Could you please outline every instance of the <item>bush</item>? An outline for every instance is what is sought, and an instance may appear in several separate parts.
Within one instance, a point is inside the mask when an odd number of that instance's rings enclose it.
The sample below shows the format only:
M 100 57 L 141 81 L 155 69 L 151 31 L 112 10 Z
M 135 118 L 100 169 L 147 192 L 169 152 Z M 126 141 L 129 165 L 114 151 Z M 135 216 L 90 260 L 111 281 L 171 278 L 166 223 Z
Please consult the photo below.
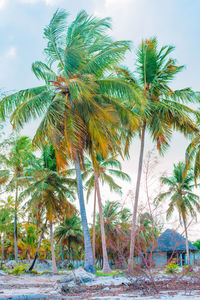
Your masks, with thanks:
M 176 263 L 172 261 L 173 262 L 170 262 L 167 266 L 166 264 L 165 271 L 168 275 L 169 274 L 173 274 L 178 273 L 179 269 L 179 267 Z
M 74 269 L 74 267 L 72 263 L 70 263 L 67 265 L 67 269 L 70 270 Z
M 188 275 L 193 275 L 194 270 L 192 266 L 190 265 L 184 265 L 182 270 L 183 274 Z
M 28 264 L 22 264 L 18 263 L 14 268 L 15 269 L 9 270 L 6 271 L 10 274 L 17 275 L 22 274 L 26 272 L 28 270 L 29 266 Z
M 95 269 L 98 271 L 102 270 L 100 269 L 102 268 L 95 265 Z

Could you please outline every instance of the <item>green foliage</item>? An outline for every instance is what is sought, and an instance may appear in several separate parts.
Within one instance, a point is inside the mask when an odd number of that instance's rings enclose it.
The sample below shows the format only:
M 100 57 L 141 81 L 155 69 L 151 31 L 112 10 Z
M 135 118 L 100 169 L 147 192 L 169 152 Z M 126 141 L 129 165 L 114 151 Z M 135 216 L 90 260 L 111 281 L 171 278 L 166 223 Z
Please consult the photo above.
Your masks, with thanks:
M 74 267 L 72 263 L 69 263 L 67 266 L 67 270 L 71 270 L 75 268 Z
M 184 265 L 182 270 L 183 274 L 188 275 L 193 275 L 194 273 L 193 267 L 190 265 Z
M 9 270 L 7 270 L 7 273 L 15 275 L 19 275 L 24 273 L 28 270 L 29 266 L 28 264 L 17 263 L 15 267 L 13 269 Z
M 120 270 L 116 270 L 111 272 L 112 273 L 108 273 L 104 274 L 101 270 L 100 272 L 99 270 L 94 273 L 99 276 L 107 277 L 115 275 L 120 275 L 118 274 L 123 275 L 122 271 L 121 273 Z
M 174 274 L 178 273 L 179 269 L 179 267 L 176 263 L 172 261 L 173 262 L 168 263 L 168 265 L 166 265 L 165 270 L 166 273 L 169 274 Z
M 197 241 L 193 242 L 193 245 L 199 249 L 200 251 L 200 240 L 195 240 Z

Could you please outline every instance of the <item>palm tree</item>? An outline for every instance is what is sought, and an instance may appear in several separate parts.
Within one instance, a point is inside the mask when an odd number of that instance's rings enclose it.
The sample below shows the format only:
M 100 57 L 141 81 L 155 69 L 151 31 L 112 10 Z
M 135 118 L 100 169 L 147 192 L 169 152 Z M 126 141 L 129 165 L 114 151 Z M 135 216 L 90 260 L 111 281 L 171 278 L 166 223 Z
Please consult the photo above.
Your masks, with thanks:
M 176 165 L 174 165 L 173 176 L 169 177 L 161 177 L 161 182 L 167 186 L 168 186 L 168 191 L 160 194 L 156 199 L 155 202 L 158 203 L 162 201 L 167 198 L 171 199 L 170 200 L 169 205 L 167 211 L 167 218 L 170 218 L 175 209 L 177 210 L 180 219 L 180 223 L 183 224 L 185 232 L 186 238 L 186 248 L 187 258 L 188 264 L 190 264 L 189 255 L 188 239 L 187 226 L 187 220 L 189 215 L 192 217 L 196 217 L 197 211 L 200 212 L 199 196 L 193 193 L 194 185 L 194 177 L 193 173 L 190 169 L 185 176 L 184 172 L 186 167 L 184 163 L 180 162 Z
M 164 46 L 160 49 L 158 49 L 156 37 L 151 39 L 143 41 L 137 51 L 136 68 L 135 74 L 130 72 L 124 68 L 116 68 L 117 75 L 134 88 L 136 93 L 138 93 L 143 99 L 144 104 L 141 108 L 137 105 L 133 106 L 132 102 L 127 101 L 127 107 L 138 113 L 140 117 L 140 128 L 139 132 L 141 140 L 137 179 L 135 193 L 135 197 L 131 238 L 129 264 L 129 272 L 133 272 L 133 260 L 135 243 L 136 221 L 142 171 L 144 150 L 145 138 L 146 129 L 148 130 L 151 136 L 153 141 L 157 143 L 157 148 L 162 154 L 169 145 L 173 129 L 181 132 L 186 136 L 198 131 L 190 115 L 197 113 L 183 103 L 186 102 L 197 101 L 197 96 L 191 89 L 187 88 L 179 90 L 172 90 L 169 84 L 179 72 L 183 70 L 184 66 L 177 66 L 176 61 L 169 56 L 174 49 L 172 46 Z M 130 139 L 132 136 L 132 132 L 128 130 L 127 137 L 127 143 L 130 144 Z
M 191 142 L 188 146 L 186 150 L 185 160 L 186 164 L 186 166 L 184 174 L 187 174 L 187 170 L 188 170 L 193 166 L 194 175 L 195 185 L 200 175 L 200 163 L 199 165 L 200 159 L 200 135 L 198 134 L 196 134 L 193 138 Z
M 103 214 L 105 222 L 105 229 L 107 240 L 107 249 L 111 260 L 115 261 L 119 260 L 126 264 L 126 260 L 129 241 L 130 231 L 130 219 L 131 215 L 130 210 L 124 207 L 117 201 L 106 201 L 106 202 L 103 208 Z M 98 213 L 97 217 L 96 230 L 96 246 L 97 252 L 99 257 L 102 256 L 102 247 L 100 238 L 100 229 L 101 231 L 100 222 L 100 217 Z
M 3 98 L 0 102 L 1 118 L 4 120 L 8 114 L 12 113 L 11 120 L 14 128 L 20 128 L 32 118 L 44 116 L 35 135 L 34 142 L 40 146 L 50 139 L 56 149 L 57 163 L 60 168 L 66 165 L 65 158 L 68 157 L 74 161 L 76 172 L 78 194 L 84 238 L 85 256 L 85 268 L 89 271 L 94 271 L 92 250 L 85 209 L 81 172 L 83 153 L 87 147 L 91 154 L 95 151 L 106 157 L 108 153 L 120 151 L 119 134 L 121 123 L 131 129 L 138 128 L 137 114 L 126 109 L 122 103 L 122 98 L 126 97 L 136 99 L 133 89 L 121 80 L 105 77 L 114 65 L 122 60 L 130 45 L 129 41 L 113 41 L 106 31 L 110 26 L 110 19 L 100 19 L 89 16 L 82 10 L 68 28 L 66 21 L 67 13 L 62 10 L 57 10 L 49 24 L 44 30 L 44 36 L 47 42 L 45 50 L 46 58 L 46 63 L 38 61 L 32 64 L 32 69 L 38 79 L 44 80 L 44 84 L 38 87 L 23 90 Z
M 52 259 L 52 264 L 53 272 L 56 273 L 57 271 L 55 256 L 53 237 L 53 221 L 57 218 L 61 217 L 64 213 L 66 214 L 70 214 L 74 212 L 76 208 L 66 199 L 69 198 L 73 199 L 73 187 L 74 181 L 66 176 L 62 175 L 57 172 L 57 168 L 55 155 L 55 151 L 52 145 L 47 145 L 43 147 L 42 158 L 35 162 L 32 169 L 30 168 L 26 170 L 26 177 L 30 182 L 30 186 L 20 195 L 23 197 L 31 196 L 27 203 L 29 209 L 31 208 L 40 207 L 40 210 L 43 211 L 46 216 L 46 218 L 49 222 Z
M 55 237 L 59 243 L 60 241 L 63 247 L 66 243 L 68 246 L 68 254 L 69 260 L 71 259 L 73 263 L 73 250 L 72 245 L 77 246 L 75 245 L 80 245 L 82 242 L 83 233 L 81 229 L 81 221 L 78 215 L 76 214 L 74 214 L 74 215 L 70 217 L 70 216 L 65 218 L 64 222 L 61 222 L 56 229 L 55 233 Z
M 24 169 L 28 166 L 29 162 L 33 157 L 33 149 L 30 137 L 23 136 L 25 137 L 18 137 L 15 139 L 10 141 L 10 148 L 11 146 L 10 152 L 4 154 L 0 154 L 0 163 L 6 168 L 1 170 L 0 171 L 0 184 L 3 184 L 3 186 L 6 186 L 6 191 L 15 191 L 15 205 L 14 226 L 14 230 L 15 252 L 15 260 L 18 261 L 17 233 L 17 219 L 19 200 L 19 192 L 22 187 L 24 183 L 23 180 L 21 180 Z M 7 151 L 7 146 L 6 149 Z
M 14 202 L 12 197 L 10 196 L 9 195 L 6 201 L 1 200 L 2 204 L 0 207 L 0 231 L 2 234 L 2 252 L 1 259 L 3 262 L 4 258 L 4 246 L 6 233 L 9 231 L 11 226 L 12 226 L 12 222 L 14 217 Z
M 108 273 L 111 271 L 109 265 L 107 252 L 106 247 L 106 242 L 104 224 L 102 205 L 101 195 L 100 191 L 99 180 L 102 184 L 107 183 L 111 190 L 120 193 L 122 188 L 114 182 L 113 177 L 114 176 L 123 180 L 130 181 L 130 177 L 125 173 L 121 171 L 121 165 L 114 155 L 105 159 L 100 155 L 96 155 L 95 160 L 94 158 L 93 163 L 88 159 L 85 160 L 85 164 L 86 170 L 83 175 L 83 178 L 87 179 L 85 186 L 87 190 L 87 200 L 91 192 L 94 188 L 95 197 L 97 193 L 97 195 L 99 210 L 100 221 L 101 231 L 102 249 L 103 253 L 103 273 Z M 94 220 L 93 227 L 93 240 L 95 235 L 95 214 L 92 220 Z M 95 242 L 93 241 L 93 252 L 95 258 Z M 95 200 L 94 205 L 94 214 L 95 212 L 95 204 L 96 206 Z

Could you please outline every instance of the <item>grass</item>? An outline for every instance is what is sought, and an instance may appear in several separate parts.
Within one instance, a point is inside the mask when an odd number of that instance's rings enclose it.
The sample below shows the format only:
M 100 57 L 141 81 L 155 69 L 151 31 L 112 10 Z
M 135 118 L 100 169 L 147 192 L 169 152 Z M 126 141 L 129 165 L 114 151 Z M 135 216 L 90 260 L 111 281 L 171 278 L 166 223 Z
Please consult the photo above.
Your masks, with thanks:
M 99 276 L 109 277 L 107 276 L 119 275 L 117 274 L 121 275 L 125 274 L 120 270 L 115 270 L 110 273 L 108 273 L 104 274 L 102 271 L 98 270 L 94 273 Z

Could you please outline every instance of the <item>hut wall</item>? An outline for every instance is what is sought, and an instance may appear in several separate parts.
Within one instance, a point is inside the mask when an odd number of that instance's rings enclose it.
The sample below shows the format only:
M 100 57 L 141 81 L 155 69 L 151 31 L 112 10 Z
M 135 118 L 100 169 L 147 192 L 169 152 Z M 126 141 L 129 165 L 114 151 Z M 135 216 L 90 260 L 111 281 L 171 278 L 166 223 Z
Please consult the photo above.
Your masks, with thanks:
M 167 253 L 165 252 L 154 252 L 152 258 L 153 264 L 156 266 L 164 266 L 167 262 Z

